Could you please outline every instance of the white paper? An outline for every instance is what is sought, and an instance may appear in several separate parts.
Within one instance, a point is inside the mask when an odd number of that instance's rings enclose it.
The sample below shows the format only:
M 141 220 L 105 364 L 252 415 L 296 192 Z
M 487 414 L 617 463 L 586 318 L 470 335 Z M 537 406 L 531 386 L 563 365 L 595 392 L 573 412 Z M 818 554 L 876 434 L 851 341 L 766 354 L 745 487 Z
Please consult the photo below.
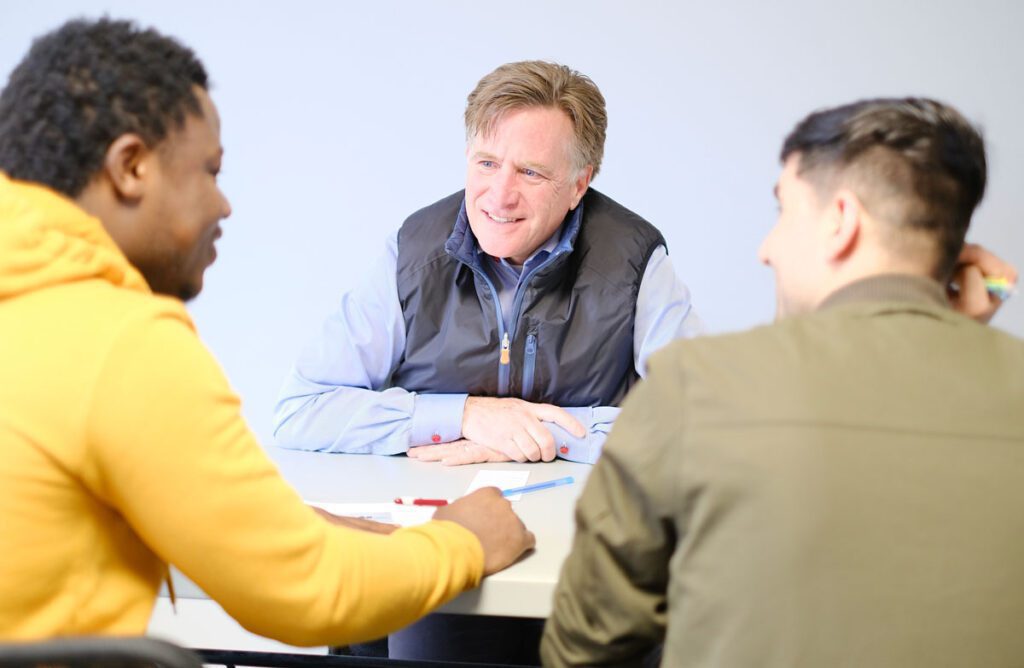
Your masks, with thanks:
M 478 472 L 465 492 L 467 495 L 476 490 L 483 487 L 494 486 L 502 490 L 520 487 L 527 484 L 530 472 L 519 470 L 483 470 Z M 512 501 L 520 500 L 521 494 L 505 497 Z
M 335 515 L 360 518 L 407 527 L 425 523 L 431 520 L 436 507 L 426 506 L 405 506 L 392 503 L 329 503 L 313 501 L 306 501 L 307 505 L 318 507 Z

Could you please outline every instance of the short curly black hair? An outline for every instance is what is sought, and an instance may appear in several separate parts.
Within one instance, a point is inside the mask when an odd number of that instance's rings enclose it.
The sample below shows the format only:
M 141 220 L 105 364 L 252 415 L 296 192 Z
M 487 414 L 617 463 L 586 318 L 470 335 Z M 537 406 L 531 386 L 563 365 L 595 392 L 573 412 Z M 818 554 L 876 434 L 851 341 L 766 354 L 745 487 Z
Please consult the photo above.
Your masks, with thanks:
M 175 40 L 150 29 L 142 30 L 131 22 L 104 18 L 96 20 L 76 19 L 35 40 L 27 55 L 14 69 L 0 97 L 0 169 L 13 178 L 40 183 L 70 197 L 78 196 L 101 166 L 108 147 L 118 136 L 134 132 L 153 148 L 173 129 L 183 126 L 187 113 L 202 114 L 193 86 L 208 87 L 206 70 L 192 51 Z

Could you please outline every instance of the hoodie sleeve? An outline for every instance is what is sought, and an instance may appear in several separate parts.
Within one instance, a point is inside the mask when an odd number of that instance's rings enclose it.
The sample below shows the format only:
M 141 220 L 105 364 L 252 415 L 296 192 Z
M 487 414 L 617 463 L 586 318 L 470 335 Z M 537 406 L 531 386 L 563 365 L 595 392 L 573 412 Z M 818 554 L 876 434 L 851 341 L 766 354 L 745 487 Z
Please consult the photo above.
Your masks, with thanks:
M 221 370 L 190 327 L 185 313 L 149 314 L 126 322 L 104 361 L 89 411 L 90 475 L 95 493 L 119 511 L 138 535 L 164 560 L 176 566 L 249 630 L 294 645 L 340 644 L 378 637 L 407 624 L 480 582 L 484 555 L 476 536 L 456 523 L 437 521 L 384 536 L 334 526 L 318 517 L 283 480 L 242 419 L 239 399 L 230 389 Z

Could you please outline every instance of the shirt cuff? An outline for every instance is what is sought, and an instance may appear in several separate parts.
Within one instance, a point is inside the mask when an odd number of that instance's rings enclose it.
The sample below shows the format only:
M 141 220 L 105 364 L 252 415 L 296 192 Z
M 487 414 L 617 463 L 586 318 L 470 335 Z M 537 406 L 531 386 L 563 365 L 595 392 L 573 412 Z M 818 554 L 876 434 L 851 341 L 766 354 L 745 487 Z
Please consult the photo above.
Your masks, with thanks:
M 462 420 L 467 394 L 415 394 L 408 447 L 415 447 L 455 441 L 461 437 Z
M 600 406 L 598 407 L 569 407 L 564 409 L 587 428 L 587 435 L 581 438 L 577 438 L 556 424 L 548 422 L 544 423 L 555 439 L 557 457 L 572 461 L 591 464 L 595 463 L 599 457 L 608 434 L 621 409 L 614 407 Z

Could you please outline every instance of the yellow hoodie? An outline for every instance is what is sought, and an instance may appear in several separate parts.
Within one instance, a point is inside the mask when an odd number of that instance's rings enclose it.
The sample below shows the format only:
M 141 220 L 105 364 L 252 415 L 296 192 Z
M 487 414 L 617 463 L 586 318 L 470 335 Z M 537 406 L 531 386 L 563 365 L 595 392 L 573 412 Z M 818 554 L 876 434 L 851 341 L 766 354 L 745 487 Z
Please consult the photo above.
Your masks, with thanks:
M 436 522 L 384 536 L 340 528 L 321 520 L 282 479 L 242 420 L 238 401 L 215 361 L 197 338 L 186 310 L 178 300 L 154 295 L 98 222 L 67 200 L 42 187 L 13 181 L 0 174 L 0 639 L 29 639 L 63 635 L 144 633 L 167 562 L 176 565 L 249 630 L 295 645 L 336 644 L 368 639 L 399 628 L 479 582 L 483 566 L 482 548 L 472 533 L 452 522 Z

